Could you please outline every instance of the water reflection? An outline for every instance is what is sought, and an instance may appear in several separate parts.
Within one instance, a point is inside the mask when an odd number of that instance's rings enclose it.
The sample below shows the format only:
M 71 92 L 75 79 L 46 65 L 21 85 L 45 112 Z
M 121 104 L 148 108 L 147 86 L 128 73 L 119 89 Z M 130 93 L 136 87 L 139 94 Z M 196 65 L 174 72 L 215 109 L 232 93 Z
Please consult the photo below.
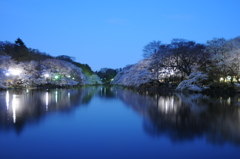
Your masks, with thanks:
M 47 114 L 54 112 L 62 112 L 69 113 L 77 107 L 85 106 L 95 97 L 107 99 L 107 100 L 115 98 L 122 100 L 127 107 L 129 107 L 142 116 L 143 122 L 143 129 L 147 135 L 156 137 L 161 136 L 167 136 L 174 142 L 180 142 L 192 140 L 201 137 L 205 137 L 210 144 L 218 144 L 231 143 L 236 145 L 240 145 L 240 106 L 239 108 L 240 99 L 239 95 L 231 96 L 209 96 L 198 94 L 152 94 L 148 92 L 138 92 L 120 88 L 121 87 L 86 87 L 82 89 L 61 89 L 39 90 L 16 90 L 0 91 L 0 131 L 6 131 L 14 129 L 18 133 L 22 132 L 25 126 L 40 120 Z
M 151 96 L 142 94 L 142 95 L 129 91 L 118 91 L 118 94 L 123 101 L 129 105 L 136 111 L 140 114 L 142 114 L 144 118 L 143 126 L 146 133 L 152 136 L 160 136 L 164 135 L 169 137 L 172 141 L 176 142 L 180 142 L 195 139 L 199 137 L 206 137 L 208 142 L 215 144 L 222 144 L 227 142 L 235 144 L 240 146 L 240 111 L 239 102 L 240 98 L 239 95 L 233 96 L 232 97 L 226 96 L 218 96 L 212 97 L 204 95 L 198 94 L 187 94 L 157 95 Z
M 87 93 L 91 92 L 92 88 L 87 88 L 83 89 L 61 89 L 39 90 L 9 90 L 0 92 L 0 131 L 4 130 L 8 130 L 15 129 L 19 134 L 27 123 L 36 122 L 46 115 L 44 114 L 58 111 L 65 112 L 70 112 L 74 107 L 79 106 L 86 105 L 88 102 L 84 99 Z M 95 93 L 91 93 L 92 95 Z M 90 98 L 92 97 L 87 97 Z
M 179 93 L 171 94 L 151 94 L 148 92 L 137 92 L 115 88 L 111 91 L 118 98 L 122 100 L 125 104 L 133 109 L 143 117 L 143 127 L 146 133 L 151 136 L 167 136 L 174 142 L 181 142 L 195 139 L 199 137 L 206 137 L 208 142 L 212 144 L 222 144 L 227 142 L 240 145 L 240 109 L 239 105 L 240 97 L 239 95 L 231 96 L 210 96 L 199 94 L 183 94 Z

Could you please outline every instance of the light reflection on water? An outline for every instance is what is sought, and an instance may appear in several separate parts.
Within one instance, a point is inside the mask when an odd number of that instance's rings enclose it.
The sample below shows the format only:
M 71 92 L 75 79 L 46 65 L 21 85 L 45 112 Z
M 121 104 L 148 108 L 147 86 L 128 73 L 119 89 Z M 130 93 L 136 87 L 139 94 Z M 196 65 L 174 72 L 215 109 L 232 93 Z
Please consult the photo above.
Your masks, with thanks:
M 6 105 L 8 111 L 9 105 L 9 91 L 6 91 Z
M 49 127 L 56 127 L 58 124 L 63 123 L 64 128 L 59 131 L 53 129 L 54 135 L 61 136 L 61 140 L 56 141 L 73 146 L 84 146 L 79 143 L 72 144 L 74 141 L 95 138 L 96 144 L 102 144 L 107 141 L 102 140 L 115 136 L 111 139 L 118 143 L 127 143 L 134 147 L 132 152 L 123 151 L 129 156 L 136 156 L 136 149 L 140 147 L 145 150 L 145 156 L 139 156 L 145 159 L 154 154 L 155 158 L 162 156 L 149 151 L 157 146 L 165 146 L 161 143 L 166 139 L 172 143 L 179 143 L 183 147 L 190 143 L 194 143 L 200 139 L 199 143 L 203 143 L 204 148 L 209 147 L 208 152 L 210 149 L 219 150 L 210 146 L 225 145 L 229 147 L 221 149 L 222 153 L 220 157 L 224 158 L 225 152 L 231 152 L 233 156 L 240 154 L 240 109 L 239 105 L 240 95 L 228 96 L 210 96 L 198 94 L 152 94 L 149 92 L 138 92 L 116 87 L 87 87 L 82 89 L 60 89 L 38 90 L 9 90 L 0 92 L 0 141 L 6 139 L 3 143 L 12 144 L 10 139 L 12 132 L 16 132 L 16 135 L 24 140 L 28 140 L 28 137 L 24 135 L 30 133 L 32 125 L 37 125 L 39 132 L 49 132 Z M 118 139 L 125 133 L 130 133 L 127 136 L 133 133 L 135 137 Z M 66 120 L 61 113 L 73 116 L 72 120 Z M 181 149 L 176 144 L 172 144 L 169 149 Z M 78 127 L 70 125 L 76 122 L 84 122 Z M 47 117 L 52 117 L 56 121 L 53 125 L 52 120 L 44 120 Z M 142 123 L 141 129 L 135 128 L 138 122 Z M 96 138 L 104 129 L 105 132 L 101 138 Z M 66 131 L 73 133 L 74 135 L 62 135 Z M 105 117 L 112 113 L 111 118 L 105 121 Z M 86 141 L 85 146 L 88 147 L 94 146 Z M 198 151 L 200 158 L 207 156 Z M 101 145 L 101 149 L 107 149 L 111 147 Z M 127 115 L 130 113 L 128 108 L 133 111 L 135 115 Z M 143 141 L 147 143 L 140 146 L 138 141 Z M 95 127 L 100 127 L 99 132 L 95 132 Z M 121 148 L 117 143 L 115 147 L 120 150 Z M 87 108 L 86 114 L 81 114 L 86 110 L 80 108 Z M 203 147 L 195 146 L 197 150 Z M 185 154 L 184 158 L 192 156 Z M 54 116 L 59 112 L 61 116 Z M 74 131 L 81 132 L 76 135 Z M 85 116 L 89 113 L 93 114 L 89 116 Z M 113 132 L 113 128 L 119 130 Z M 70 113 L 76 112 L 75 116 Z M 0 152 L 0 159 L 2 154 L 4 152 Z M 65 127 L 70 128 L 65 131 Z M 108 105 L 112 107 L 103 107 Z M 65 125 L 66 121 L 69 124 Z M 119 151 L 113 150 L 117 153 Z M 110 124 L 111 128 L 107 125 Z M 123 127 L 121 130 L 120 125 Z M 44 126 L 48 127 L 47 130 Z
M 46 92 L 46 111 L 48 111 L 48 100 L 49 102 L 48 97 L 48 92 Z

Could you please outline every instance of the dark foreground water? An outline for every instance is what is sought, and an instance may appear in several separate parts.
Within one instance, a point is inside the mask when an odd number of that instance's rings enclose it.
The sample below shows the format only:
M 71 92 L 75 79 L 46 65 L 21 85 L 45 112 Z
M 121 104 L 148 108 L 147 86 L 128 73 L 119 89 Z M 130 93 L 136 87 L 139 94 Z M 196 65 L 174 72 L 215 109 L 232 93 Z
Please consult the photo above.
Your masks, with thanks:
M 192 95 L 182 94 L 149 94 L 147 91 L 142 93 L 114 87 L 88 87 L 81 89 L 24 90 L 16 90 L 0 91 L 0 159 L 7 159 L 18 158 L 29 159 L 59 159 L 63 158 L 69 159 L 74 158 L 81 159 L 96 158 L 113 159 L 117 158 L 126 159 L 138 159 L 145 158 L 149 159 L 160 158 L 215 158 L 219 159 L 224 158 L 240 158 L 240 109 L 240 96 L 209 96 L 197 94 Z

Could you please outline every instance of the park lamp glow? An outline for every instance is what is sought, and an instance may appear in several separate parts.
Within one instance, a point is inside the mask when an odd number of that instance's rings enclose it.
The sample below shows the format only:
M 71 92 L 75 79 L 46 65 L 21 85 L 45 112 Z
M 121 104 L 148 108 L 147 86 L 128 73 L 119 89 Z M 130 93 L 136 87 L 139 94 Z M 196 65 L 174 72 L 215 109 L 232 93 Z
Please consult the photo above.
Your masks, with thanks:
M 49 76 L 49 74 L 44 74 L 44 75 L 47 79 Z
M 57 79 L 60 77 L 57 75 L 55 75 L 54 78 Z
M 20 75 L 21 73 L 21 71 L 17 69 L 10 69 L 9 72 L 13 75 Z

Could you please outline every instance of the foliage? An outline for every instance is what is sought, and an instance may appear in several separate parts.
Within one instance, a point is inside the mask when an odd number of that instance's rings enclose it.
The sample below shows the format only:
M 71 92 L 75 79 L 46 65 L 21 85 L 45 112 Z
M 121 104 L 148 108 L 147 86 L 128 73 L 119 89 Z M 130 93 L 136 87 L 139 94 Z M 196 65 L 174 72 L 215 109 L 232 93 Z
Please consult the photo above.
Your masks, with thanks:
M 102 84 L 99 77 L 94 74 L 90 67 L 86 64 L 82 64 L 74 61 L 74 58 L 66 55 L 57 56 L 56 58 L 53 57 L 36 49 L 27 48 L 23 41 L 19 37 L 14 43 L 8 42 L 0 42 L 0 88 L 12 87 L 16 87 L 20 86 L 23 87 L 44 85 L 47 84 L 59 86 L 70 85 Z
M 81 68 L 83 73 L 87 76 L 90 76 L 94 74 L 94 72 L 93 72 L 88 64 L 82 64 L 78 62 L 73 62 L 74 66 L 75 64 L 76 66 Z
M 80 68 L 81 68 L 83 73 L 88 76 L 92 76 L 94 73 L 89 65 L 85 64 L 82 64 L 78 62 L 76 62 L 74 57 L 71 57 L 67 55 L 60 55 L 55 58 L 58 59 L 66 61 L 71 63 Z
M 114 80 L 110 83 L 113 84 L 115 84 L 127 86 L 132 86 L 137 87 L 144 83 L 146 83 L 150 81 L 155 78 L 153 73 L 150 71 L 149 66 L 149 65 L 151 61 L 150 59 L 145 59 L 140 61 L 136 64 L 127 66 L 115 76 Z
M 155 52 L 151 54 L 152 55 L 149 57 L 153 59 L 151 65 L 152 69 L 159 72 L 159 70 L 164 70 L 163 73 L 168 73 L 173 72 L 171 73 L 177 74 L 182 77 L 190 75 L 193 71 L 195 71 L 198 64 L 203 63 L 203 59 L 202 57 L 204 46 L 204 45 L 196 43 L 193 41 L 189 41 L 182 39 L 173 39 L 171 43 L 172 44 L 165 45 L 167 44 L 162 44 L 158 46 L 158 49 L 155 49 Z
M 214 38 L 205 44 L 195 43 L 197 42 L 180 39 L 173 39 L 170 44 L 163 44 L 159 41 L 154 41 L 144 46 L 143 51 L 144 60 L 141 61 L 136 64 L 126 67 L 116 75 L 115 80 L 110 83 L 129 86 L 133 86 L 138 87 L 139 83 L 143 83 L 149 81 L 152 79 L 156 79 L 162 82 L 176 83 L 184 81 L 187 88 L 186 89 L 196 90 L 199 91 L 204 89 L 200 84 L 204 85 L 201 80 L 197 79 L 197 76 L 193 77 L 192 78 L 193 74 L 199 74 L 198 77 L 204 78 L 203 74 L 209 78 L 203 82 L 207 82 L 207 84 L 212 83 L 211 87 L 212 89 L 217 82 L 220 85 L 225 85 L 221 88 L 228 86 L 223 84 L 219 83 L 221 78 L 222 82 L 229 78 L 231 83 L 240 81 L 240 37 L 236 37 L 236 38 L 228 40 L 221 38 Z M 139 67 L 144 63 L 145 63 L 144 67 Z M 181 83 L 181 89 L 185 89 Z M 201 82 L 196 84 L 196 81 Z M 194 85 L 189 83 L 193 82 Z
M 102 82 L 108 84 L 113 80 L 117 73 L 117 70 L 112 69 L 108 68 L 103 68 L 99 71 L 96 71 L 96 74 L 101 78 Z
M 213 40 L 207 41 L 207 45 L 205 51 L 206 52 L 207 52 L 211 55 L 209 59 L 211 61 L 208 65 L 204 72 L 209 72 L 210 77 L 213 81 L 218 82 L 220 78 L 226 79 L 227 77 L 231 77 L 231 82 L 233 82 L 233 78 L 239 79 L 240 75 L 240 58 L 239 60 L 240 52 L 240 42 L 239 37 L 237 37 L 233 39 L 227 40 L 223 38 L 214 38 Z
M 233 90 L 234 89 L 234 85 L 232 83 L 226 82 L 213 82 L 208 86 L 212 89 L 219 90 Z
M 86 85 L 94 85 L 103 84 L 101 80 L 96 74 L 92 74 L 91 76 L 83 76 L 83 83 Z
M 160 51 L 159 49 L 160 49 L 162 45 L 161 42 L 162 41 L 153 41 L 151 42 L 145 46 L 144 45 L 143 52 L 143 57 L 145 58 L 149 58 Z
M 16 39 L 15 43 L 17 46 L 22 46 L 26 47 L 23 41 L 19 38 L 17 38 L 17 41 Z
M 29 48 L 27 48 L 24 43 L 19 37 L 15 42 L 16 43 L 12 43 L 7 41 L 4 42 L 0 41 L 0 55 L 6 55 L 11 56 L 12 59 L 18 61 L 16 62 L 29 61 L 33 60 L 36 61 L 41 61 L 49 58 L 53 58 L 53 57 L 43 52 L 38 51 L 40 50 Z
M 201 72 L 193 72 L 195 73 L 191 73 L 187 78 L 187 79 L 181 82 L 176 89 L 176 90 L 183 91 L 185 90 L 190 91 L 195 91 L 200 92 L 204 90 L 209 89 L 209 88 L 210 87 L 206 86 L 208 79 L 208 75 Z

